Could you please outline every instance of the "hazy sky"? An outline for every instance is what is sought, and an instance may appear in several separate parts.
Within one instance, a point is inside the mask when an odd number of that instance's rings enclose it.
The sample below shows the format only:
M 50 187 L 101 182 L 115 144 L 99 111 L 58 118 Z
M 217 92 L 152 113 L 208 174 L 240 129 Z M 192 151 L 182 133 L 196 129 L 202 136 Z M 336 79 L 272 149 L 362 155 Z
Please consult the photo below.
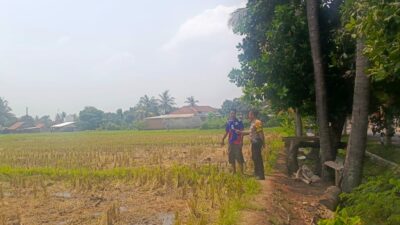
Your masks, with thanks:
M 58 112 L 77 113 L 85 106 L 94 106 L 105 111 L 114 111 L 118 108 L 127 109 L 137 103 L 140 97 L 145 94 L 156 96 L 163 91 L 169 89 L 179 105 L 182 105 L 186 97 L 193 95 L 203 105 L 220 106 L 224 99 L 241 96 L 241 90 L 229 82 L 227 75 L 232 67 L 238 66 L 236 46 L 241 38 L 233 34 L 227 24 L 230 13 L 244 4 L 244 0 L 160 0 L 154 1 L 116 0 L 0 0 L 0 96 L 8 100 L 15 114 L 20 115 L 25 114 L 25 107 L 29 107 L 31 115 L 54 115 Z

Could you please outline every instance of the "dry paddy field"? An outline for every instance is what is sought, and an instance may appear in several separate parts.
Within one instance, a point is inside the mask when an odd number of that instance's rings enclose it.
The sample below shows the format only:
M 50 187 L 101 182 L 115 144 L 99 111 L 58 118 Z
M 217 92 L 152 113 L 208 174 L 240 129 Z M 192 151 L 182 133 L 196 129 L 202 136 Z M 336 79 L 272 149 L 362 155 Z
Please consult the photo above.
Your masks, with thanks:
M 249 176 L 231 175 L 226 160 L 226 149 L 220 146 L 221 131 L 185 130 L 187 131 L 141 131 L 54 133 L 32 134 L 0 135 L 0 224 L 23 224 L 27 225 L 46 224 L 58 225 L 77 224 L 155 224 L 165 225 L 188 224 L 235 224 L 240 216 L 240 211 L 248 206 L 253 196 L 259 192 L 260 184 Z M 282 147 L 278 130 L 267 130 L 268 148 L 264 156 L 266 169 L 270 170 L 277 153 Z M 252 167 L 247 144 L 245 150 L 247 174 L 251 174 Z

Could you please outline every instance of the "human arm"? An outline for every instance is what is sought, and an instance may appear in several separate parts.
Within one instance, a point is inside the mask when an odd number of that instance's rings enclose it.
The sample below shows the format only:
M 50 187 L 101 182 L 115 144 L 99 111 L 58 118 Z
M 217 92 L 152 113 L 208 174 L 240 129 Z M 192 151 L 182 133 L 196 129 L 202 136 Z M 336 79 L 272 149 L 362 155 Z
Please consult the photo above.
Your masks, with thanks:
M 263 124 L 260 120 L 256 120 L 255 125 L 255 130 L 257 134 L 257 136 L 261 141 L 263 149 L 265 146 L 265 137 L 264 133 Z
M 261 141 L 262 139 L 262 145 L 264 149 L 265 147 L 265 137 L 264 132 L 262 129 L 261 132 L 259 134 Z
M 223 137 L 221 142 L 221 146 L 222 146 L 226 143 L 224 143 L 227 136 L 228 136 L 228 132 L 225 132 L 225 133 Z
M 250 133 L 250 131 L 240 130 L 235 130 L 236 132 L 242 134 L 243 136 L 251 134 Z
M 242 135 L 240 136 L 243 138 L 245 136 L 250 134 L 250 130 L 245 130 L 244 127 L 243 123 L 241 121 L 238 129 L 235 129 L 235 132 Z
M 224 146 L 225 142 L 224 144 L 226 138 L 229 134 L 230 130 L 230 126 L 228 121 L 225 126 L 225 133 L 221 141 L 221 146 Z

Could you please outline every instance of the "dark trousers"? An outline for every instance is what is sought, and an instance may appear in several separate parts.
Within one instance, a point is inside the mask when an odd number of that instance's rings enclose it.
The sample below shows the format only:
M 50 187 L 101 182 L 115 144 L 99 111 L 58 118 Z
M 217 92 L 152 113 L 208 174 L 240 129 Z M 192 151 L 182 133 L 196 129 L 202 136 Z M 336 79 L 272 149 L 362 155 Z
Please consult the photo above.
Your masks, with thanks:
M 262 150 L 262 143 L 260 142 L 256 143 L 252 143 L 251 147 L 252 153 L 252 159 L 254 163 L 254 175 L 261 179 L 265 179 L 264 172 L 264 168 L 262 156 L 261 152 Z

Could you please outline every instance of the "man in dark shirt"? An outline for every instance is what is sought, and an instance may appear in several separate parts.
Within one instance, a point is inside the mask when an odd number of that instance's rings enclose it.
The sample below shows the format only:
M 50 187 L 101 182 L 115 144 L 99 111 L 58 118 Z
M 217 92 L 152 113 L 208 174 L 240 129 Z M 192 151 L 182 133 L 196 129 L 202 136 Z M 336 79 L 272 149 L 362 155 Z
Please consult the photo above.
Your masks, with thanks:
M 236 173 L 236 161 L 238 162 L 240 171 L 243 175 L 243 168 L 244 160 L 242 152 L 243 141 L 242 134 L 238 133 L 237 130 L 241 132 L 244 128 L 242 121 L 238 120 L 236 117 L 236 110 L 231 110 L 229 120 L 227 121 L 225 130 L 225 134 L 222 139 L 222 143 L 220 144 L 224 145 L 224 142 L 227 136 L 229 141 L 228 151 L 229 163 L 231 164 L 233 171 L 233 173 Z

